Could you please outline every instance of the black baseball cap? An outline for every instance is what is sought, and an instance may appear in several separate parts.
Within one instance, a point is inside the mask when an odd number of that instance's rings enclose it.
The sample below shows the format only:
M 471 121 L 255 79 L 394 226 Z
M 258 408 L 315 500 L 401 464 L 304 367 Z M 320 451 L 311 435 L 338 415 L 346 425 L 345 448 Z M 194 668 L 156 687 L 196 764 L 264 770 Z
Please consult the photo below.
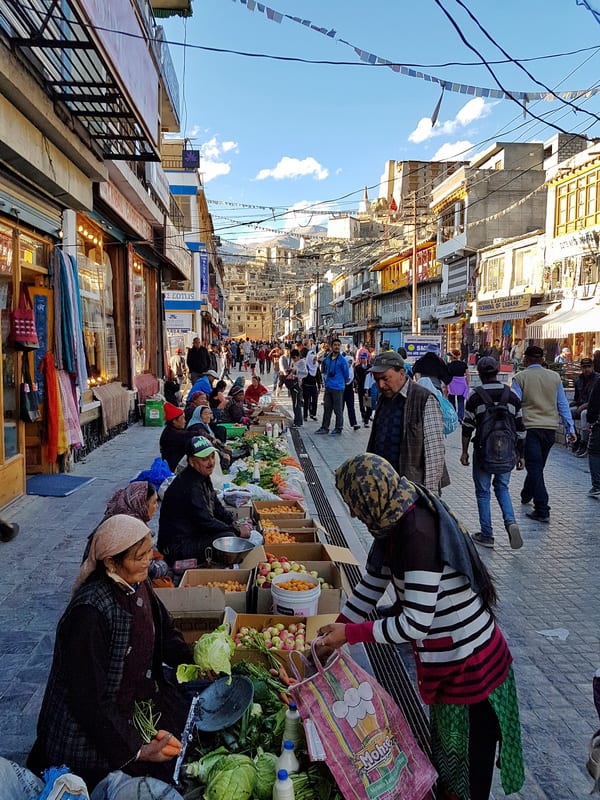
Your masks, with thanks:
M 542 359 L 544 354 L 542 348 L 535 345 L 531 345 L 526 348 L 524 352 L 524 356 L 536 359 Z
M 492 357 L 486 356 L 479 359 L 476 365 L 477 371 L 482 374 L 498 373 L 499 369 L 499 365 L 497 361 Z

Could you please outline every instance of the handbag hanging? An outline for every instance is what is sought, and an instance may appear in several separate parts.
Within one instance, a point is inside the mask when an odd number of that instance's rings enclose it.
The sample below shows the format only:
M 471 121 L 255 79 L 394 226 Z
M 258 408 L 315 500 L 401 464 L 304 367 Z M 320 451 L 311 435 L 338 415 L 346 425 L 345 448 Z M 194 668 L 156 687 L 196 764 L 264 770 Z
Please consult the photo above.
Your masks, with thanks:
M 15 349 L 25 351 L 37 349 L 39 345 L 35 321 L 35 315 L 28 288 L 26 284 L 20 283 L 20 289 L 18 306 L 11 313 L 11 333 L 10 338 Z
M 39 410 L 40 400 L 37 385 L 33 383 L 29 371 L 28 356 L 25 354 L 22 359 L 22 381 L 20 385 L 19 398 L 19 411 L 21 420 L 25 422 L 35 422 L 42 418 Z
M 296 653 L 289 659 L 298 681 L 290 690 L 304 724 L 310 760 L 325 760 L 345 800 L 423 800 L 435 782 L 436 771 L 418 745 L 398 705 L 376 680 L 344 652 L 337 651 L 324 666 L 319 662 L 313 641 L 311 647 L 314 666 L 304 659 L 306 669 L 314 672 L 301 679 L 295 663 Z

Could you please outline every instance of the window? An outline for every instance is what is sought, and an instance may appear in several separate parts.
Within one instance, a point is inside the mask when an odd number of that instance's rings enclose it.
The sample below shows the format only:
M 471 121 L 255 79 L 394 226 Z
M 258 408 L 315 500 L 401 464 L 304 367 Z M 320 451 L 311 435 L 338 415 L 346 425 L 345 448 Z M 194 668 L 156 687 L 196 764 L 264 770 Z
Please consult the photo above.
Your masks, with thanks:
M 514 251 L 514 286 L 519 286 L 528 285 L 532 282 L 533 278 L 535 262 L 535 249 L 522 249 Z
M 593 284 L 597 283 L 600 279 L 599 262 L 600 256 L 590 254 L 582 256 L 579 285 Z
M 483 277 L 483 291 L 497 291 L 502 289 L 504 277 L 504 255 L 490 258 L 484 261 L 482 273 Z
M 89 366 L 89 378 L 95 381 L 100 378 L 104 381 L 116 379 L 118 372 L 118 365 L 115 330 L 113 315 L 112 266 L 108 253 L 103 247 L 103 233 L 82 216 L 78 221 L 77 265 L 82 308 L 84 345 Z
M 149 369 L 147 340 L 147 332 L 149 328 L 147 319 L 146 290 L 146 286 L 143 263 L 134 257 L 133 268 L 133 298 L 134 326 L 136 347 L 135 370 L 136 375 L 142 374 Z
M 556 194 L 555 229 L 555 235 L 563 235 L 574 231 L 591 227 L 600 223 L 600 211 L 597 206 L 598 183 L 600 182 L 600 168 L 596 168 L 557 187 Z

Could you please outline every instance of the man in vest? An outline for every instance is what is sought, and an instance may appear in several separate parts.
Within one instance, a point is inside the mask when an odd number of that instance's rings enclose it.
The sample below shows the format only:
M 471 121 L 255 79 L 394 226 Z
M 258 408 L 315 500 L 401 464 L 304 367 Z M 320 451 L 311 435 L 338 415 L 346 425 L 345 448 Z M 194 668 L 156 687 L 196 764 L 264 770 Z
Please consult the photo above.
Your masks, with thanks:
M 398 473 L 436 493 L 440 493 L 442 487 L 450 483 L 445 464 L 445 451 L 442 414 L 437 397 L 423 387 L 407 378 L 404 361 L 400 355 L 393 351 L 386 351 L 374 357 L 370 369 L 380 391 L 367 451 L 378 455 L 389 461 Z
M 487 406 L 479 391 L 483 390 L 491 403 L 496 404 L 503 402 L 504 384 L 498 381 L 499 363 L 491 357 L 482 357 L 476 364 L 482 386 L 472 391 L 465 405 L 462 426 L 462 450 L 460 461 L 463 466 L 469 466 L 469 445 L 474 435 L 474 444 L 472 472 L 481 530 L 471 535 L 474 542 L 482 547 L 493 548 L 494 544 L 491 510 L 491 481 L 503 517 L 511 548 L 518 549 L 522 546 L 522 538 L 515 516 L 509 490 L 509 483 L 512 470 L 493 471 L 483 462 L 484 444 L 481 437 Z M 523 450 L 526 433 L 524 428 L 520 401 L 515 393 L 507 389 L 506 408 L 514 419 L 515 440 L 514 445 L 515 465 L 518 470 L 523 470 Z
M 571 444 L 576 441 L 576 434 L 570 409 L 559 374 L 542 366 L 544 355 L 541 347 L 533 345 L 524 350 L 524 361 L 525 369 L 515 375 L 511 388 L 521 401 L 526 435 L 524 454 L 526 477 L 521 493 L 521 504 L 527 504 L 533 500 L 534 509 L 526 514 L 530 519 L 548 524 L 550 517 L 549 513 L 548 494 L 544 479 L 544 466 L 555 440 L 556 431 L 560 419 L 564 426 L 567 442 Z

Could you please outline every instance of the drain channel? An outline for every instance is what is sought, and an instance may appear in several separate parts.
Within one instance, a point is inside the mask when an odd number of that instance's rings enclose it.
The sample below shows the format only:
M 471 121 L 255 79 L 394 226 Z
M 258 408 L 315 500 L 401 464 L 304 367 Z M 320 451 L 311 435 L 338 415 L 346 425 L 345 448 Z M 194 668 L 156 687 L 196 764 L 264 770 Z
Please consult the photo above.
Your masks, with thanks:
M 401 708 L 420 746 L 427 755 L 431 757 L 429 723 L 413 684 L 403 663 L 397 648 L 377 643 L 367 643 L 365 647 L 375 678 L 389 693 Z M 303 468 L 310 492 L 322 526 L 327 533 L 328 543 L 344 547 L 349 546 L 330 504 L 311 459 L 297 430 L 291 429 L 292 438 Z M 356 565 L 340 564 L 352 588 L 358 583 L 361 577 L 361 569 Z

